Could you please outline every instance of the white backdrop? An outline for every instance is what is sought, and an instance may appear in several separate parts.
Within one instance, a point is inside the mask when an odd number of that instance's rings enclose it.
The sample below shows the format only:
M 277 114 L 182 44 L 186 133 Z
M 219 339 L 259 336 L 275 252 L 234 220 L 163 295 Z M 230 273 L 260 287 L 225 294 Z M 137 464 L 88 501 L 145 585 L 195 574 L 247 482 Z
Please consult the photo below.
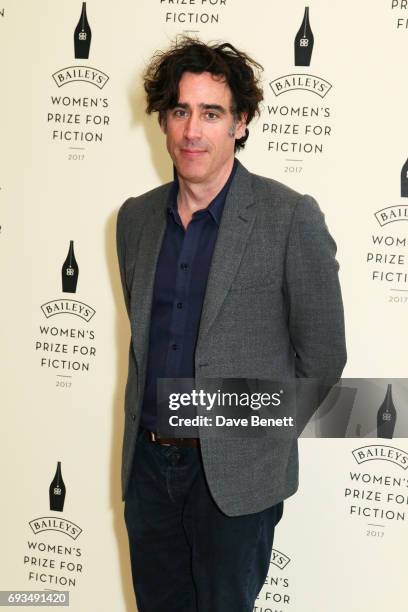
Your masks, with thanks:
M 117 209 L 127 196 L 139 194 L 171 178 L 171 166 L 156 119 L 145 117 L 140 74 L 147 59 L 178 33 L 189 29 L 205 40 L 227 40 L 254 56 L 264 67 L 265 99 L 261 118 L 250 126 L 250 138 L 239 159 L 253 172 L 275 178 L 317 198 L 337 243 L 346 316 L 349 359 L 344 376 L 385 379 L 377 386 L 372 420 L 385 395 L 387 380 L 406 377 L 408 200 L 401 196 L 401 168 L 408 158 L 406 108 L 408 77 L 401 68 L 408 41 L 408 11 L 402 0 L 309 1 L 314 46 L 310 66 L 295 66 L 293 44 L 306 7 L 302 1 L 190 0 L 186 2 L 151 0 L 90 0 L 85 4 L 92 35 L 89 59 L 75 59 L 73 37 L 83 4 L 76 0 L 0 0 L 1 105 L 0 192 L 0 257 L 2 292 L 2 423 L 0 443 L 2 497 L 0 531 L 1 550 L 0 589 L 69 589 L 72 611 L 125 612 L 135 611 L 119 482 L 124 390 L 129 332 L 118 276 L 114 237 Z M 258 600 L 256 612 L 401 612 L 407 608 L 400 589 L 405 579 L 407 500 L 406 463 L 385 459 L 384 447 L 408 453 L 406 440 L 397 438 L 385 445 L 376 440 L 301 440 L 301 490 L 285 504 L 285 515 L 277 530 L 268 580 Z M 76 293 L 62 292 L 61 271 L 72 239 L 79 271 Z M 60 460 L 66 492 L 63 512 L 50 510 L 48 490 Z M 370 460 L 358 463 L 357 447 L 372 446 Z

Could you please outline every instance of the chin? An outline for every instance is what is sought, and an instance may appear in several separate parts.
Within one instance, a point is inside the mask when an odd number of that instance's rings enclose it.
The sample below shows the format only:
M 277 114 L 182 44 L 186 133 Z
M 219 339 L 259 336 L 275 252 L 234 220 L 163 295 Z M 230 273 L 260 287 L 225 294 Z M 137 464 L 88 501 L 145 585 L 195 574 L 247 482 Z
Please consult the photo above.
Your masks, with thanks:
M 203 179 L 206 175 L 205 169 L 200 169 L 196 167 L 191 167 L 191 164 L 181 163 L 175 163 L 176 170 L 178 175 L 187 180 L 194 181 L 198 181 Z
M 188 171 L 184 172 L 183 170 L 179 170 L 176 168 L 178 175 L 182 177 L 185 180 L 187 180 L 193 183 L 198 182 L 200 182 L 205 179 L 206 174 L 190 171 L 191 172 Z

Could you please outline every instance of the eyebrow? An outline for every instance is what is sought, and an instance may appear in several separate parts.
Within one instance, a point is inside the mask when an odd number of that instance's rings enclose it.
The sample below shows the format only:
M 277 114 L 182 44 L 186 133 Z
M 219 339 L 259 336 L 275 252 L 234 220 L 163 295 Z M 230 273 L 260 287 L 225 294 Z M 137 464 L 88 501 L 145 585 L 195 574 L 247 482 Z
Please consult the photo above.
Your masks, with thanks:
M 221 113 L 222 114 L 226 114 L 226 110 L 222 105 L 214 104 L 208 104 L 200 103 L 198 107 L 202 110 L 215 110 Z M 189 104 L 187 103 L 177 103 L 174 108 L 178 108 L 189 109 L 191 108 Z

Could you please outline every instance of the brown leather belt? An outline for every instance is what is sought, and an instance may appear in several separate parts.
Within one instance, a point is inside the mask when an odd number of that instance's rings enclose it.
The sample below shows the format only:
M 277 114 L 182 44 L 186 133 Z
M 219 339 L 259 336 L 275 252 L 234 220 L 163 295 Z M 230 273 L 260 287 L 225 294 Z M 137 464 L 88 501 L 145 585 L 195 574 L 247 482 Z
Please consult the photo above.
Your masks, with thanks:
M 195 448 L 199 447 L 200 443 L 199 438 L 165 438 L 159 437 L 153 432 L 146 430 L 149 441 L 157 444 L 169 446 L 187 447 L 191 447 Z

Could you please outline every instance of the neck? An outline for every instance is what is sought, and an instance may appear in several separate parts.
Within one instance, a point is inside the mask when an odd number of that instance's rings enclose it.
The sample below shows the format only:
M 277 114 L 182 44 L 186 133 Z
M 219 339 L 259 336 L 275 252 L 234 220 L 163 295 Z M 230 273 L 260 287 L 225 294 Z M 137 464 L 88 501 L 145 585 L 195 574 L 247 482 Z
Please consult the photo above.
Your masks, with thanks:
M 193 213 L 201 209 L 206 208 L 221 190 L 229 178 L 234 162 L 233 156 L 231 159 L 214 178 L 204 183 L 197 183 L 191 182 L 178 175 L 179 184 L 178 203 L 179 214 L 183 214 L 187 217 L 191 217 Z

